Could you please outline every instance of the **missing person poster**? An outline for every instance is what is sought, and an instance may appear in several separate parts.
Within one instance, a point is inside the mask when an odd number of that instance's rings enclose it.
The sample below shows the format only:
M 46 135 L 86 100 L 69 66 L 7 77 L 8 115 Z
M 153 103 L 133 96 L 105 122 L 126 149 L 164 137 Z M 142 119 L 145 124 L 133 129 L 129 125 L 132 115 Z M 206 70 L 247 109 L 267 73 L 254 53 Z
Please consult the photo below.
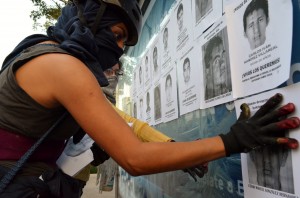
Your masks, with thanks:
M 156 36 L 151 47 L 149 52 L 151 57 L 151 62 L 152 68 L 151 66 L 152 76 L 152 82 L 156 82 L 160 79 L 161 73 L 161 56 L 162 52 L 160 47 L 162 46 L 159 43 L 159 38 L 160 37 Z
M 151 85 L 151 81 L 152 83 L 151 78 L 152 80 L 151 76 L 152 78 L 151 71 L 151 67 L 149 55 L 148 51 L 147 50 L 141 59 L 141 63 L 139 63 L 143 66 L 144 74 L 144 88 L 146 89 L 150 87 Z
M 300 198 L 300 189 L 298 188 L 300 184 L 300 148 L 293 150 L 288 149 L 283 146 L 270 146 L 268 147 L 256 149 L 246 154 L 241 154 L 243 179 L 244 187 L 244 194 L 246 198 L 250 198 L 254 197 L 259 198 L 280 198 L 284 197 L 295 198 Z M 299 97 L 300 99 L 300 84 L 296 84 L 283 88 L 270 91 L 244 99 L 235 101 L 236 114 L 240 115 L 240 105 L 243 103 L 247 103 L 250 107 L 252 116 L 266 101 L 269 98 L 277 93 L 283 94 L 284 100 L 281 105 L 286 104 L 290 102 L 295 104 L 296 108 L 300 106 Z M 300 129 L 295 129 L 293 130 L 289 130 L 285 135 L 300 141 Z M 296 111 L 289 117 L 293 116 L 300 117 L 300 111 L 296 109 Z
M 172 67 L 163 77 L 162 86 L 164 90 L 162 96 L 162 103 L 164 107 L 163 116 L 164 122 L 167 122 L 178 118 L 178 109 L 177 90 L 177 82 L 176 71 L 176 67 Z
M 144 97 L 143 93 L 141 94 L 137 97 L 137 103 L 136 101 L 137 105 L 137 118 L 140 120 L 144 121 L 146 120 L 144 116 L 144 99 L 143 95 Z
M 199 75 L 200 77 L 200 67 L 198 61 L 197 61 L 199 56 L 196 52 L 193 46 L 177 61 L 178 90 L 179 100 L 180 115 L 182 115 L 200 108 L 200 87 L 201 85 Z
M 162 74 L 165 74 L 168 70 L 169 72 L 170 68 L 174 66 L 174 62 L 175 54 L 174 56 L 175 47 L 175 43 L 174 41 L 176 40 L 175 35 L 173 32 L 173 27 L 175 26 L 171 23 L 175 21 L 173 20 L 171 20 L 170 17 L 166 17 L 163 22 L 161 28 L 161 30 L 159 34 L 161 47 L 162 51 L 161 60 L 161 66 L 162 64 L 161 70 Z
M 220 3 L 220 0 L 193 0 L 192 3 L 192 13 L 194 21 L 193 25 L 194 33 L 194 38 L 196 38 L 203 34 L 203 32 L 217 20 L 222 16 L 222 3 Z
M 279 0 L 275 1 L 267 0 L 239 0 L 225 8 L 227 18 L 230 53 L 231 68 L 233 85 L 233 98 L 242 97 L 257 93 L 277 87 L 288 79 L 290 72 L 292 41 L 292 30 L 293 14 L 291 1 L 287 0 Z
M 153 92 L 152 88 L 148 88 L 150 89 L 145 90 L 144 100 L 145 102 L 144 109 L 145 115 L 144 113 L 145 117 L 145 121 L 150 125 L 153 125 L 154 106 L 153 93 Z
M 173 20 L 171 23 L 173 27 L 172 28 L 172 32 L 175 36 L 175 49 L 176 57 L 181 57 L 189 48 L 189 47 L 193 41 L 192 23 L 193 21 L 191 20 L 192 16 L 191 7 L 191 1 L 189 0 L 180 0 L 182 1 L 178 1 L 175 7 L 176 8 L 172 10 L 171 16 L 171 20 Z
M 137 87 L 137 68 L 139 67 L 135 67 L 133 71 L 133 75 L 132 86 L 131 93 L 132 91 L 132 97 L 136 97 L 137 95 L 137 90 L 138 92 Z
M 153 90 L 154 109 L 154 125 L 155 125 L 159 124 L 163 122 L 162 111 L 163 113 L 162 98 L 162 90 L 161 81 L 159 81 L 155 83 L 153 87 L 154 87 Z
M 202 109 L 214 106 L 228 102 L 233 100 L 232 93 L 232 85 L 230 67 L 229 52 L 227 30 L 226 21 L 225 17 L 221 17 L 220 19 L 215 22 L 213 26 L 208 29 L 205 34 L 202 35 L 199 40 L 200 44 L 198 45 L 197 52 L 203 61 L 199 60 L 199 65 L 201 65 L 201 75 L 200 79 L 202 79 L 203 83 L 199 83 L 202 85 L 201 90 L 201 103 L 200 108 Z

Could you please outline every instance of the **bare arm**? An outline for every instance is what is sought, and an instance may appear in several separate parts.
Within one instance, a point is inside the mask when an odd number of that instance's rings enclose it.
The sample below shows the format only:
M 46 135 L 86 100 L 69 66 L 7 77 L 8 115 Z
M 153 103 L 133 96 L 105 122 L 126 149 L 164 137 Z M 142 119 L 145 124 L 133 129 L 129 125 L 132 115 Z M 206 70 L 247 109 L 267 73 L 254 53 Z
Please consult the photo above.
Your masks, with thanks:
M 100 145 L 127 171 L 132 175 L 149 174 L 165 171 L 176 170 L 194 166 L 209 161 L 225 156 L 225 152 L 223 143 L 220 137 L 215 137 L 187 143 L 180 142 L 170 143 L 144 143 L 138 140 L 128 125 L 114 110 L 105 98 L 98 83 L 93 75 L 83 63 L 71 56 L 59 54 L 48 54 L 36 58 L 26 64 L 17 71 L 16 76 L 19 85 L 33 98 L 41 104 L 49 108 L 62 105 L 66 108 L 85 131 Z

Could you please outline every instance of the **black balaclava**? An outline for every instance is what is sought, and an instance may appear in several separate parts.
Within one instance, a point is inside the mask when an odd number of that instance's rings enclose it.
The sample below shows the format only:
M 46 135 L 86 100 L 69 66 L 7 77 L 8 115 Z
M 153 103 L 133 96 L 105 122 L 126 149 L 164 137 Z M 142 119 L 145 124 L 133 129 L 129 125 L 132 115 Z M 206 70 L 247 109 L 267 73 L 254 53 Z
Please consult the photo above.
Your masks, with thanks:
M 116 10 L 112 11 L 110 7 L 107 6 L 95 35 L 94 36 L 89 28 L 92 27 L 99 9 L 99 4 L 92 0 L 86 0 L 79 3 L 82 7 L 83 15 L 86 20 L 88 26 L 84 26 L 79 20 L 77 7 L 73 4 L 68 4 L 62 9 L 62 13 L 57 22 L 54 26 L 49 27 L 47 32 L 48 36 L 40 34 L 31 35 L 20 42 L 13 52 L 8 55 L 3 64 L 2 71 L 16 57 L 26 48 L 44 41 L 50 40 L 58 42 L 60 47 L 68 52 L 75 57 L 76 57 L 83 61 L 95 76 L 101 86 L 107 86 L 108 82 L 103 73 L 104 70 L 110 68 L 118 62 L 120 57 L 123 53 L 122 49 L 118 47 L 114 36 L 110 29 L 111 26 L 121 22 L 121 17 L 118 16 Z
M 86 0 L 81 3 L 83 15 L 86 21 L 86 27 L 82 24 L 78 17 L 78 8 L 73 4 L 67 6 L 62 9 L 62 13 L 54 27 L 49 28 L 47 32 L 49 37 L 59 42 L 62 49 L 64 49 L 70 52 L 83 61 L 92 62 L 90 68 L 97 78 L 100 73 L 116 64 L 123 53 L 122 49 L 118 47 L 114 36 L 109 27 L 121 22 L 121 19 L 108 5 L 101 19 L 99 26 L 95 35 L 93 35 L 89 28 L 93 26 L 99 7 L 99 6 L 94 0 Z

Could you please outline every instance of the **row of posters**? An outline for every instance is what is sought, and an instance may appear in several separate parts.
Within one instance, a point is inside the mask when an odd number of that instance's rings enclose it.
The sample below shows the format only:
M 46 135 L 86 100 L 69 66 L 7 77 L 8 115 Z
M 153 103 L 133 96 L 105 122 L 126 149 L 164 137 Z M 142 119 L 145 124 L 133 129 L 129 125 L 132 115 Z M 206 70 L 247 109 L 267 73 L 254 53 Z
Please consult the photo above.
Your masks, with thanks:
M 257 0 L 224 1 L 225 7 L 218 0 L 196 0 L 192 1 L 182 0 L 177 2 L 163 21 L 159 32 L 154 37 L 140 59 L 135 69 L 132 90 L 132 97 L 134 101 L 133 115 L 138 118 L 154 125 L 176 119 L 180 116 L 198 109 L 204 109 L 232 101 L 236 99 L 277 87 L 288 79 L 290 74 L 290 63 L 292 40 L 292 1 L 281 0 L 277 1 Z

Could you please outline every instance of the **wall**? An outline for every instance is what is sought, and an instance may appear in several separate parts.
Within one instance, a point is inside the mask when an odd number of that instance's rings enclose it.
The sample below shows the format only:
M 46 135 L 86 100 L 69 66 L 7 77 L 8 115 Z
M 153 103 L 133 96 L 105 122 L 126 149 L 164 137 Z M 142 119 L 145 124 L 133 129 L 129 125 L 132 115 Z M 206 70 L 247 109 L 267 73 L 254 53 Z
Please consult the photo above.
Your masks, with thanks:
M 179 103 L 182 94 L 179 81 L 182 74 L 178 69 L 178 65 L 186 55 L 184 53 L 171 55 L 177 58 L 171 59 L 171 65 L 176 63 L 177 67 L 176 77 L 177 79 L 176 90 L 177 90 L 176 103 L 178 111 L 172 119 L 164 119 L 165 112 L 161 113 L 163 118 L 158 121 L 153 118 L 155 115 L 150 116 L 146 114 L 145 107 L 139 109 L 138 105 L 141 98 L 146 104 L 146 92 L 149 91 L 153 98 L 154 87 L 160 86 L 161 90 L 164 84 L 159 80 L 167 78 L 162 71 L 158 81 L 152 80 L 152 84 L 148 87 L 144 86 L 138 86 L 134 79 L 138 79 L 138 68 L 142 67 L 144 59 L 148 53 L 151 58 L 151 50 L 164 26 L 168 22 L 167 18 L 172 16 L 172 9 L 176 9 L 179 3 L 173 0 L 157 1 L 152 0 L 144 18 L 144 24 L 139 42 L 136 46 L 128 50 L 127 55 L 135 60 L 134 64 L 136 76 L 132 76 L 131 90 L 125 95 L 121 95 L 119 101 L 126 97 L 131 97 L 132 103 L 137 105 L 137 112 L 129 112 L 141 119 L 147 121 L 156 128 L 171 137 L 178 141 L 192 141 L 199 138 L 205 138 L 227 132 L 232 124 L 236 121 L 236 112 L 232 101 L 225 102 L 208 108 L 200 108 L 200 101 L 197 109 L 191 105 L 192 110 Z M 201 179 L 195 182 L 188 174 L 182 171 L 177 171 L 140 177 L 132 177 L 120 168 L 119 197 L 128 197 L 132 198 L 137 197 L 179 197 L 210 197 L 214 198 L 233 197 L 244 197 L 244 192 L 241 163 L 241 159 L 240 155 L 233 155 L 226 158 L 214 161 L 209 163 L 209 172 Z M 299 35 L 300 26 L 299 17 L 299 1 L 293 0 L 294 21 L 293 22 L 293 41 L 291 59 L 291 78 L 286 82 L 280 85 L 281 88 L 300 81 L 300 60 L 299 51 L 300 45 L 296 35 Z M 222 2 L 219 0 L 219 4 L 222 4 L 219 15 L 222 16 L 224 5 L 231 2 L 228 0 Z M 188 39 L 196 43 L 197 38 L 193 35 Z M 206 27 L 210 25 L 211 19 L 207 18 L 207 22 Z M 173 28 L 169 33 L 173 34 L 175 30 Z M 122 101 L 118 104 L 122 107 Z M 180 111 L 180 107 L 186 112 Z M 151 107 L 155 108 L 154 102 Z M 205 27 L 200 31 L 205 31 Z M 128 105 L 128 100 L 124 105 Z M 138 114 L 142 111 L 143 115 Z M 172 27 L 176 28 L 173 23 Z M 191 31 L 196 35 L 195 31 Z

